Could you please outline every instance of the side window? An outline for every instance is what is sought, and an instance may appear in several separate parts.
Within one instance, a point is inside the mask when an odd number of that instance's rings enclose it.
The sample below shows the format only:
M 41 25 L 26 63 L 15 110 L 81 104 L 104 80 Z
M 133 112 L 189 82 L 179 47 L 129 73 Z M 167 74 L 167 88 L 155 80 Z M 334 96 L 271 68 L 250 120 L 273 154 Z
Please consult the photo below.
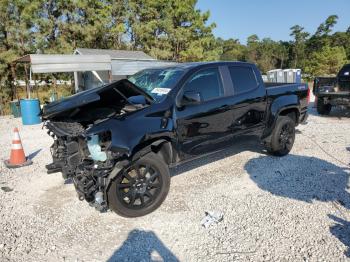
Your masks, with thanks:
M 188 91 L 191 92 L 197 92 L 201 94 L 203 101 L 211 100 L 219 97 L 224 96 L 224 92 L 219 71 L 217 68 L 211 68 L 209 69 L 205 69 L 195 73 L 187 82 L 184 87 L 184 92 Z
M 230 69 L 229 70 L 232 82 L 234 89 L 234 94 L 239 94 L 256 88 L 258 84 L 255 74 L 251 67 L 246 67 L 232 66 L 228 68 Z

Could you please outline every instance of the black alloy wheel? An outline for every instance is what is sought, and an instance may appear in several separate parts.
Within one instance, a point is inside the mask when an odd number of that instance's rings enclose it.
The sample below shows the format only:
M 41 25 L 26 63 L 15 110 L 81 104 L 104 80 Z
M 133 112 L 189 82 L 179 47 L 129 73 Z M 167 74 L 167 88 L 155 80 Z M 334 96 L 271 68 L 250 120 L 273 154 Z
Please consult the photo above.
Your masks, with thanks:
M 118 180 L 117 191 L 117 196 L 123 205 L 131 209 L 141 209 L 146 207 L 152 203 L 157 197 L 159 195 L 161 186 L 163 182 L 159 172 L 156 168 L 152 166 L 149 163 L 145 165 L 133 165 L 123 172 L 121 176 Z
M 280 148 L 283 150 L 288 150 L 289 152 L 292 148 L 294 142 L 295 134 L 294 125 L 292 125 L 289 121 L 282 126 L 279 139 Z
M 126 168 L 112 181 L 107 193 L 109 207 L 118 214 L 125 217 L 138 217 L 150 213 L 159 207 L 165 199 L 168 193 L 170 185 L 170 173 L 167 165 L 160 156 L 152 152 L 144 156 Z
M 266 144 L 266 145 L 268 152 L 274 155 L 279 156 L 283 156 L 288 154 L 291 150 L 293 146 L 295 138 L 295 123 L 293 119 L 288 116 L 279 116 L 277 120 L 273 131 L 271 137 L 271 142 L 267 143 Z

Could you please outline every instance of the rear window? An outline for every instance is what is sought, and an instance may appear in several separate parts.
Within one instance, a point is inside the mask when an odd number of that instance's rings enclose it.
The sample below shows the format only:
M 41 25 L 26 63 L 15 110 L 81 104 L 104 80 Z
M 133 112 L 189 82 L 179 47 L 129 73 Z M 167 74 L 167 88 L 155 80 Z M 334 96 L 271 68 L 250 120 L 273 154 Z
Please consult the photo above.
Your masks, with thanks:
M 234 89 L 234 94 L 238 94 L 243 93 L 256 88 L 258 84 L 254 71 L 250 67 L 246 67 L 232 66 L 233 67 L 229 67 L 229 70 Z

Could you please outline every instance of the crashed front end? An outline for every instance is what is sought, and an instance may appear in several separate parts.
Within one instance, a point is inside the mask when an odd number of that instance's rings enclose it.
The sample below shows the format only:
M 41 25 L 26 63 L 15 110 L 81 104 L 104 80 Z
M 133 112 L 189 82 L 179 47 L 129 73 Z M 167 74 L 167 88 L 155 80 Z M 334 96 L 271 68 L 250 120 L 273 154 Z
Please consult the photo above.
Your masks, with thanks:
M 111 85 L 107 88 L 97 89 L 93 92 L 89 91 L 82 94 L 73 96 L 75 99 L 67 98 L 71 101 L 64 100 L 60 103 L 49 104 L 43 111 L 43 119 L 49 135 L 55 140 L 51 147 L 52 163 L 46 166 L 48 173 L 62 172 L 64 179 L 69 179 L 73 182 L 80 200 L 85 200 L 102 212 L 107 210 L 106 191 L 110 175 L 117 162 L 123 161 L 123 155 L 113 152 L 110 148 L 112 137 L 112 130 L 107 128 L 103 128 L 97 132 L 90 132 L 97 126 L 103 126 L 104 123 L 113 119 L 113 121 L 121 121 L 129 114 L 148 106 L 147 95 L 131 89 L 129 82 L 118 82 Z M 85 102 L 90 100 L 90 104 Z
M 79 199 L 87 201 L 101 211 L 106 210 L 107 207 L 104 195 L 107 177 L 112 170 L 117 160 L 111 151 L 107 150 L 111 139 L 110 132 L 87 136 L 84 127 L 78 123 L 70 123 L 50 121 L 45 124 L 49 134 L 55 140 L 51 147 L 51 151 L 53 162 L 47 166 L 47 173 L 61 172 L 64 178 L 73 182 Z

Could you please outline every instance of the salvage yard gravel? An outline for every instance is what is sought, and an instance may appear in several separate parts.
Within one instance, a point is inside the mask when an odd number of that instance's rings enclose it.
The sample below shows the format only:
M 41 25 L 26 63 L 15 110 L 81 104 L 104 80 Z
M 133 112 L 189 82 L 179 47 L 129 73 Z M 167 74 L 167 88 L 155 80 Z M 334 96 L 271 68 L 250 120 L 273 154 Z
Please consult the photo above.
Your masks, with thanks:
M 121 217 L 110 211 L 100 213 L 83 201 L 78 200 L 73 184 L 63 179 L 60 173 L 47 174 L 44 166 L 51 162 L 50 147 L 52 140 L 41 125 L 22 126 L 20 120 L 9 117 L 0 118 L 0 248 L 0 261 L 236 261 L 350 261 L 350 192 L 349 188 L 350 160 L 350 116 L 343 111 L 336 110 L 326 117 L 319 117 L 311 107 L 308 124 L 298 126 L 295 144 L 290 154 L 284 157 L 274 157 L 267 154 L 258 140 L 235 141 L 226 149 L 186 163 L 171 170 L 171 185 L 169 195 L 160 208 L 147 216 L 130 219 Z M 5 168 L 4 162 L 10 155 L 12 132 L 14 126 L 19 128 L 25 153 L 33 161 L 32 165 L 14 169 Z M 215 210 L 223 214 L 223 220 L 206 228 L 201 225 L 205 212 Z

